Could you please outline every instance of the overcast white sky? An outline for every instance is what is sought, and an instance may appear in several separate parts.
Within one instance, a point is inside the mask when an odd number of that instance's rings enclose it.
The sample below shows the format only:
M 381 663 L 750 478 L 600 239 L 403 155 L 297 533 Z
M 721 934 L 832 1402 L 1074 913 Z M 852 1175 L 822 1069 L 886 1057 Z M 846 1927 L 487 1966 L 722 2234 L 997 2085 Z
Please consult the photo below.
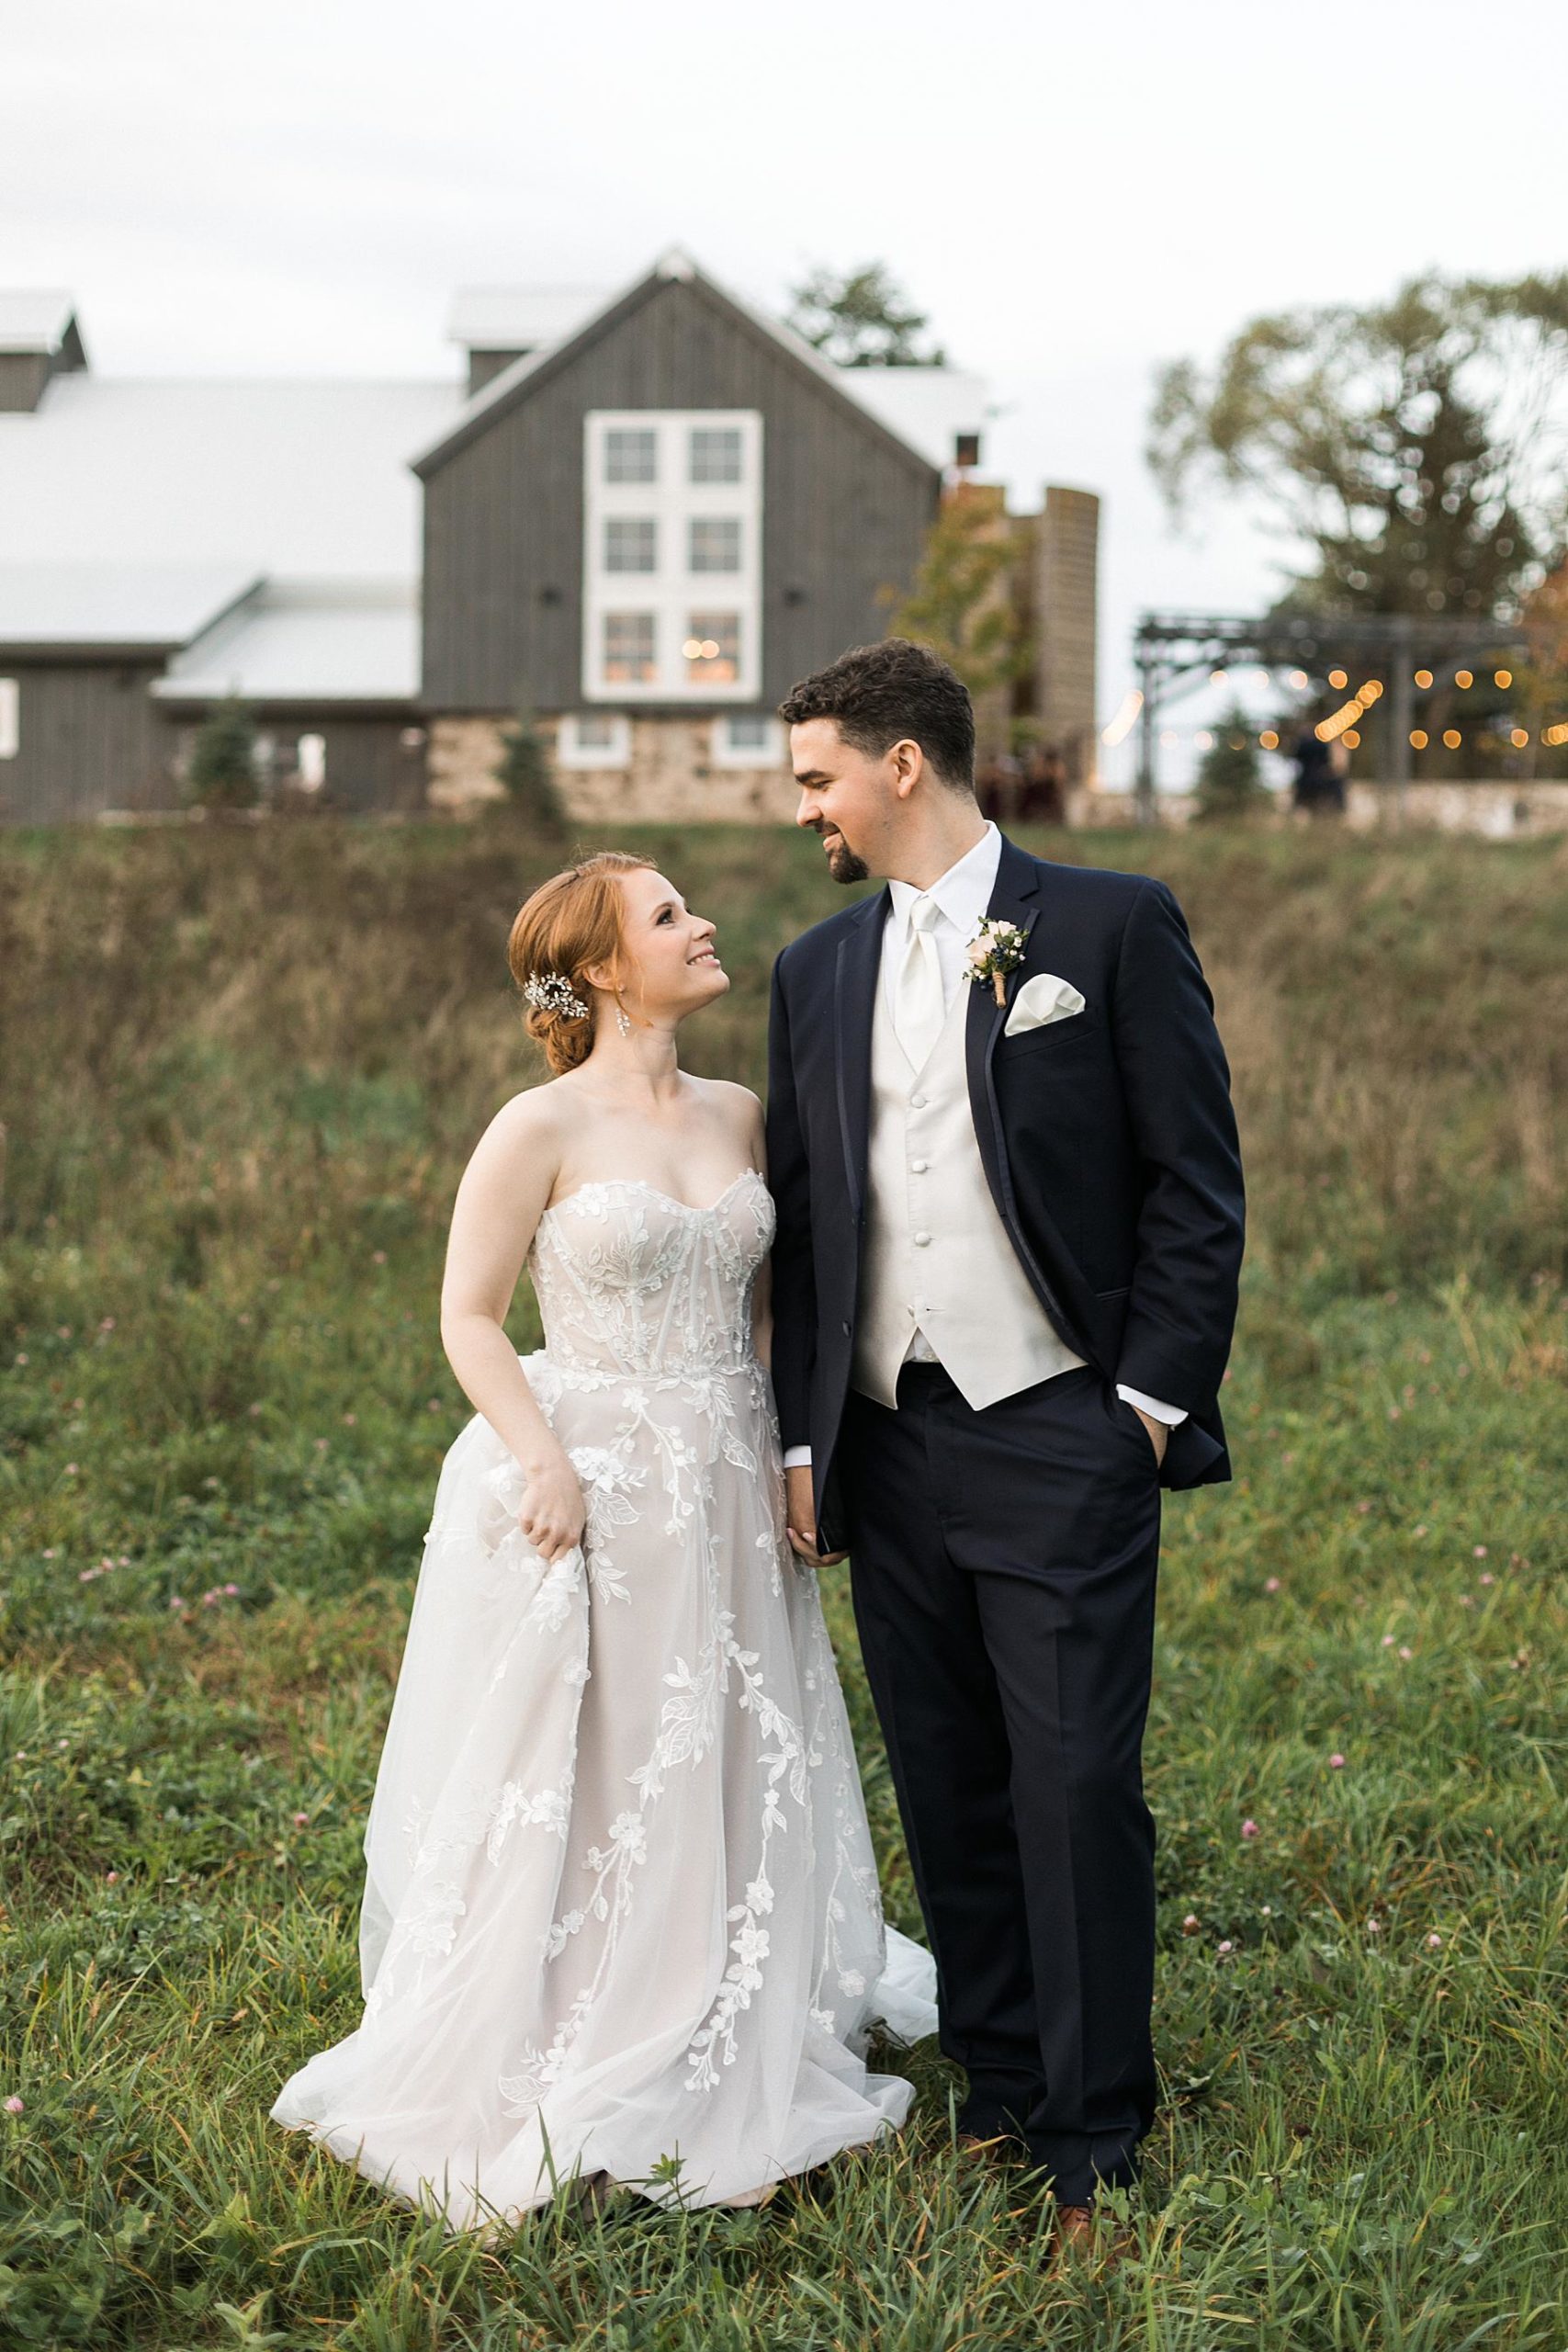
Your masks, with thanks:
M 1423 266 L 1500 276 L 1568 262 L 1568 145 L 1562 128 L 1568 17 L 1559 0 L 1316 0 L 1312 9 L 1100 0 L 1098 6 L 810 0 L 755 8 L 391 0 L 0 0 L 0 284 L 64 284 L 76 293 L 92 362 L 105 373 L 446 373 L 457 364 L 442 334 L 451 288 L 470 282 L 617 282 L 679 241 L 717 277 L 774 308 L 810 266 L 886 259 L 958 363 L 986 373 L 1000 403 L 986 456 L 1022 506 L 1051 479 L 1095 488 L 1105 496 L 1101 691 L 1108 712 L 1128 683 L 1127 634 L 1145 604 L 1247 608 L 1272 586 L 1271 547 L 1242 512 L 1210 514 L 1198 538 L 1169 534 L 1141 459 L 1151 370 L 1162 357 L 1210 354 L 1258 310 L 1379 295 Z

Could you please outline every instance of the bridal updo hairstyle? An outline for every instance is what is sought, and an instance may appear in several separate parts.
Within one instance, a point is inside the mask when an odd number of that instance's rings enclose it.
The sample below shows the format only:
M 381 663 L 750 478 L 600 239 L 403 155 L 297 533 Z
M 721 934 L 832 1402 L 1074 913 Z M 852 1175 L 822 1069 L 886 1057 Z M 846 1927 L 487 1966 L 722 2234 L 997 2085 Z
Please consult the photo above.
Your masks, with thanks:
M 629 871 L 655 866 L 652 858 L 607 850 L 594 854 L 550 877 L 531 894 L 513 920 L 508 942 L 508 966 L 520 990 L 530 978 L 558 978 L 590 1011 L 587 1019 L 557 1008 L 525 1002 L 524 1023 L 528 1035 L 542 1046 L 553 1075 L 560 1075 L 582 1063 L 592 1045 L 596 1023 L 592 989 L 581 975 L 586 967 L 604 963 L 615 976 L 615 998 L 620 1003 L 618 969 L 624 905 L 619 876 Z

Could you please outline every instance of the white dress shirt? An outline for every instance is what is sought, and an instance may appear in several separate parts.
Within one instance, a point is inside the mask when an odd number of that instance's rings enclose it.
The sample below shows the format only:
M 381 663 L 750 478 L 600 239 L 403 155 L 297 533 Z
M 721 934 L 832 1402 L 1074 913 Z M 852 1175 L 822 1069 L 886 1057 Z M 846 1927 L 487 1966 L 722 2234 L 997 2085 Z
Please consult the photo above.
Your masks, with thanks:
M 977 842 L 922 892 L 906 880 L 890 878 L 888 885 L 891 905 L 882 941 L 878 984 L 892 997 L 909 942 L 909 909 L 923 895 L 937 905 L 941 918 L 931 929 L 942 976 L 944 1008 L 951 1010 L 954 992 L 968 977 L 964 952 L 989 904 L 999 864 L 1002 838 L 995 822 L 988 820 Z M 1186 1419 L 1186 1408 L 1177 1408 L 1118 1382 L 1117 1394 L 1168 1427 Z M 812 1457 L 810 1445 L 787 1447 L 784 1458 L 785 1468 L 808 1465 Z

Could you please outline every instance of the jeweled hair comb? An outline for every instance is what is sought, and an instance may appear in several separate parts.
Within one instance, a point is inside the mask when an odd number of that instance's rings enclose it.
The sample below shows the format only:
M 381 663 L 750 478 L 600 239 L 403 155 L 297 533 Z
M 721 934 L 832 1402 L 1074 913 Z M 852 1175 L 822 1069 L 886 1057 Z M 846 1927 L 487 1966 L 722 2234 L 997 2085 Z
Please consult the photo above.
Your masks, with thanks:
M 591 1007 L 576 995 L 569 980 L 559 973 L 536 974 L 529 976 L 523 985 L 522 992 L 528 1002 L 536 1010 L 572 1019 L 587 1019 Z

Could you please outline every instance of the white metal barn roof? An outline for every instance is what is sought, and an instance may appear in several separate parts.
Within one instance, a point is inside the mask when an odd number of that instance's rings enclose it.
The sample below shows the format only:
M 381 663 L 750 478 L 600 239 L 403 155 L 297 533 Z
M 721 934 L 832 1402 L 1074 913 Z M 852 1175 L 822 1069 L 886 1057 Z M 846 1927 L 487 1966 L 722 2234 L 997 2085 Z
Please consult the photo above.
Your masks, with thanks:
M 219 614 L 258 584 L 254 568 L 240 565 L 170 566 L 89 564 L 24 566 L 0 562 L 0 642 L 53 648 L 74 644 L 151 649 L 180 647 Z
M 558 344 L 607 304 L 614 290 L 597 286 L 477 286 L 457 288 L 448 314 L 448 339 L 464 346 L 482 350 L 513 349 L 529 350 Z
M 462 405 L 456 380 L 116 379 L 77 371 L 51 381 L 36 412 L 0 413 L 0 529 L 6 565 L 241 566 L 250 572 L 414 579 L 421 564 L 421 488 L 406 459 Z
M 74 305 L 69 290 L 57 288 L 0 289 L 0 353 L 51 353 L 60 347 L 74 314 Z
M 252 701 L 407 701 L 418 693 L 421 658 L 418 594 L 412 582 L 321 581 L 307 582 L 268 582 L 206 630 L 176 656 L 151 691 L 159 701 L 207 701 L 233 692 Z

